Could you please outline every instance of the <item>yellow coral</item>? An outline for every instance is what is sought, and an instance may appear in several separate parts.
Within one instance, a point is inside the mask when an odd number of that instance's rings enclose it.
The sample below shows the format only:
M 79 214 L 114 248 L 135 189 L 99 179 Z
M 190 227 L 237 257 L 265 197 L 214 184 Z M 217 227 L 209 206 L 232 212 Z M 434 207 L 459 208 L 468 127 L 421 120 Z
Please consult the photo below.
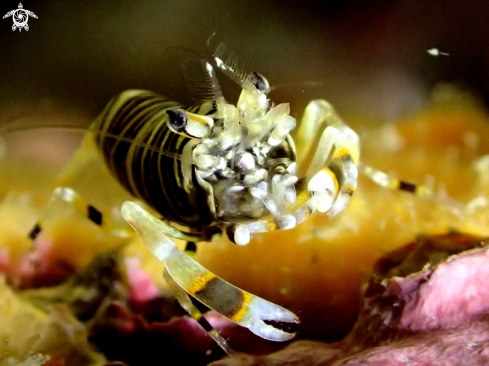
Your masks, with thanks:
M 18 296 L 6 283 L 4 277 L 0 275 L 0 362 L 4 359 L 11 359 L 24 360 L 31 356 L 39 354 L 49 356 L 70 365 L 94 365 L 103 364 L 106 360 L 102 355 L 91 350 L 87 342 L 87 335 L 85 327 L 80 323 L 62 306 L 56 306 L 46 313 L 38 309 Z

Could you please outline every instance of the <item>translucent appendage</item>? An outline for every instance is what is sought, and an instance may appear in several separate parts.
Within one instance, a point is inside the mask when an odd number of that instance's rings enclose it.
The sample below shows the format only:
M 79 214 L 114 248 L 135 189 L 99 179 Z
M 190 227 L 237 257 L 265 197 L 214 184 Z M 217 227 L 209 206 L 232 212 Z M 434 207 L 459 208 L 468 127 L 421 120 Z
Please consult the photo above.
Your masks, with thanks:
M 233 351 L 226 340 L 223 338 L 217 330 L 212 328 L 212 327 L 203 316 L 203 315 L 195 306 L 188 295 L 173 278 L 165 268 L 163 275 L 164 278 L 172 290 L 177 300 L 180 304 L 189 314 L 193 318 L 198 321 L 201 325 L 220 347 L 229 355 Z
M 382 187 L 393 190 L 400 190 L 408 192 L 419 196 L 426 197 L 432 196 L 433 192 L 427 187 L 422 185 L 418 185 L 404 181 L 398 179 L 390 176 L 389 175 L 366 164 L 360 162 L 359 166 L 359 170 L 377 184 Z
M 177 250 L 176 246 L 165 234 L 167 224 L 157 219 L 134 202 L 128 201 L 122 205 L 122 215 L 136 231 L 146 245 L 158 259 L 165 262 L 165 278 L 171 275 L 171 281 L 168 281 L 182 307 L 187 310 L 194 319 L 199 320 L 202 316 L 185 294 L 189 294 L 211 309 L 253 332 L 261 337 L 274 341 L 285 341 L 294 337 L 295 333 L 278 328 L 284 325 L 288 329 L 296 326 L 300 321 L 295 314 L 282 307 L 274 304 L 232 285 L 208 270 L 189 256 Z M 226 345 L 221 345 L 222 341 L 221 337 L 209 331 L 210 335 L 226 350 Z
M 263 338 L 274 341 L 287 341 L 294 337 L 295 333 L 280 329 L 271 324 L 286 324 L 287 328 L 295 328 L 299 322 L 298 316 L 288 310 L 243 290 L 229 283 L 208 270 L 190 257 L 181 252 L 175 252 L 166 262 L 166 269 L 172 277 L 175 282 L 189 294 L 194 297 L 208 307 L 238 324 L 247 328 L 254 333 Z
M 178 251 L 176 244 L 165 235 L 165 230 L 167 225 L 163 222 L 157 219 L 134 202 L 130 201 L 125 201 L 122 206 L 121 213 L 124 219 L 131 225 L 141 238 L 144 243 L 157 259 L 164 262 L 174 252 Z

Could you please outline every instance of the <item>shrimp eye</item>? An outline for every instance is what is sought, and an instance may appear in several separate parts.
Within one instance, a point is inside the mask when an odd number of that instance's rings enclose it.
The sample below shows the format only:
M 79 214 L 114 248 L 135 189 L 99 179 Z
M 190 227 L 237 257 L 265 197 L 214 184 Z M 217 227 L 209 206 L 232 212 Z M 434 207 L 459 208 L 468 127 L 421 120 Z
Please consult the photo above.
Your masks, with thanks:
M 250 81 L 251 81 L 258 91 L 263 92 L 267 90 L 268 88 L 268 83 L 264 77 L 262 76 L 257 72 L 252 72 L 248 77 Z
M 184 130 L 187 125 L 187 118 L 186 113 L 180 110 L 168 110 L 167 113 L 167 119 L 166 121 L 169 128 L 177 132 L 180 132 Z

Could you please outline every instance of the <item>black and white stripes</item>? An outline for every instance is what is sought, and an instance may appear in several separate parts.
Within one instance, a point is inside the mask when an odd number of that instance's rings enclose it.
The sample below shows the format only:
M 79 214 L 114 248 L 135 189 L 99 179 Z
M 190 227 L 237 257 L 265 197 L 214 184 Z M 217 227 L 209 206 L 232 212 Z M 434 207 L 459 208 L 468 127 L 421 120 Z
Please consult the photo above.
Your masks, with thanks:
M 207 202 L 207 195 L 196 181 L 190 164 L 186 164 L 182 157 L 185 147 L 194 140 L 183 135 L 172 132 L 166 124 L 167 110 L 178 108 L 177 103 L 167 100 L 153 92 L 142 90 L 128 90 L 115 97 L 93 123 L 90 129 L 94 133 L 96 141 L 110 171 L 127 190 L 159 212 L 166 220 L 180 224 L 191 230 L 200 230 L 211 224 L 214 218 L 207 205 L 201 204 Z

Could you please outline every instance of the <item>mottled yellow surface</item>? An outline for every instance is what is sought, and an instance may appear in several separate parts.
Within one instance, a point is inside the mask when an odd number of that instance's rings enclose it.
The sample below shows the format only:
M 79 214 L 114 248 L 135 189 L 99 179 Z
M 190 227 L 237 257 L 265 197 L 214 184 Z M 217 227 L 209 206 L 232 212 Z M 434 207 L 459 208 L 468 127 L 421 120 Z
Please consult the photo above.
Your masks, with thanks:
M 87 340 L 87 332 L 84 326 L 79 322 L 61 305 L 54 306 L 47 312 L 43 312 L 24 300 L 12 291 L 10 287 L 6 285 L 4 276 L 0 276 L 0 363 L 5 360 L 5 364 L 14 364 L 32 357 L 31 361 L 25 364 L 42 364 L 33 361 L 38 358 L 42 359 L 44 355 L 49 355 L 59 361 L 64 362 L 68 365 L 100 365 L 106 362 L 105 358 L 100 354 L 94 352 L 89 346 Z M 4 359 L 4 357 L 10 358 L 10 362 Z

